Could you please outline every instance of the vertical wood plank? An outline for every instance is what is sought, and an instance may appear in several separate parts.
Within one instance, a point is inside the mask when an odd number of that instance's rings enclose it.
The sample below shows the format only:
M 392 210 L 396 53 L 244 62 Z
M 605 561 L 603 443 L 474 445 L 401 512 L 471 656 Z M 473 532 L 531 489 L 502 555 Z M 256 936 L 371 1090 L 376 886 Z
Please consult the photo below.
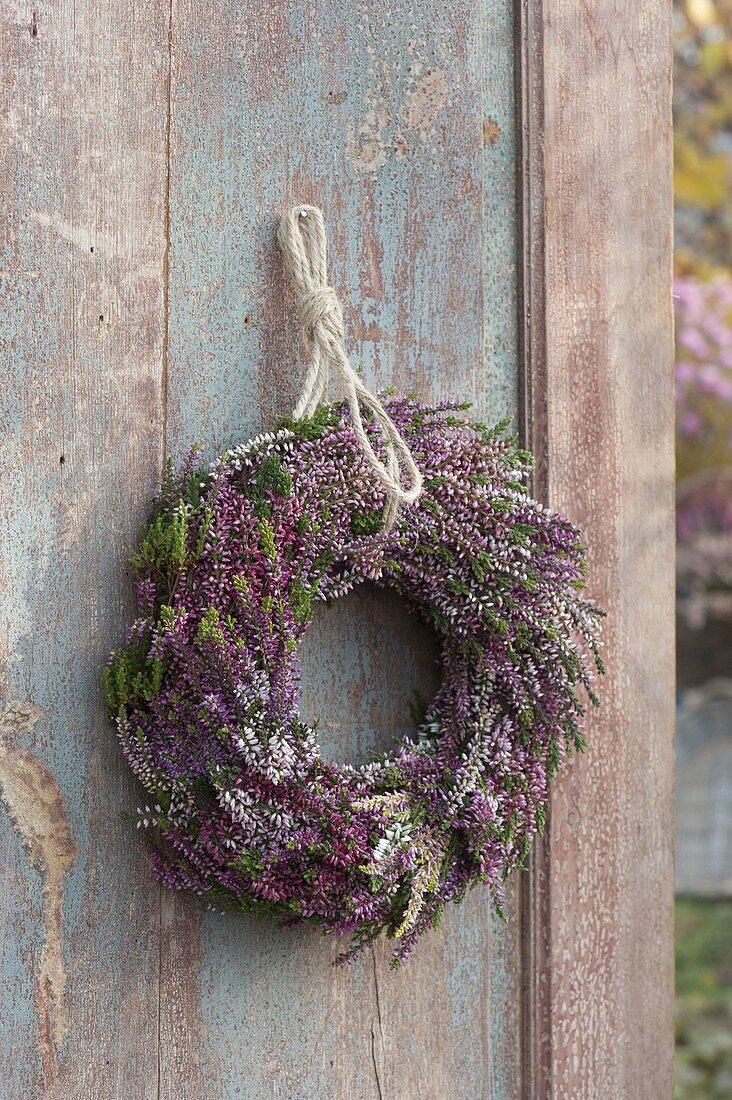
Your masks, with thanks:
M 101 700 L 101 667 L 132 613 L 124 562 L 160 473 L 163 289 L 167 20 L 154 0 L 82 3 L 15 0 L 3 8 L 0 170 L 3 188 L 2 294 L 3 298 L 2 477 L 0 484 L 0 655 L 0 791 L 8 813 L 0 813 L 0 954 L 3 988 L 0 1018 L 0 1096 L 13 1100 L 23 1097 L 157 1097 L 158 891 L 144 854 L 117 813 L 138 798 L 119 754 Z
M 436 398 L 458 394 L 474 399 L 482 417 L 516 413 L 516 224 L 514 175 L 512 5 L 506 0 L 414 5 L 398 0 L 343 5 L 175 0 L 172 21 L 168 449 L 176 458 L 194 440 L 203 440 L 211 454 L 245 438 L 292 407 L 300 383 L 299 340 L 274 243 L 276 218 L 293 201 L 315 201 L 325 209 L 331 235 L 333 280 L 343 299 L 350 349 L 372 385 L 392 385 Z M 204 914 L 187 900 L 164 896 L 161 978 L 161 1095 L 172 1100 L 188 1096 L 321 1098 L 507 1098 L 520 1095 L 518 926 L 497 933 L 485 899 L 475 891 L 464 906 L 447 913 L 442 931 L 423 944 L 403 973 L 390 974 L 382 946 L 345 971 L 328 968 L 336 949 L 309 930 L 279 932 L 263 921 Z M 388 703 L 412 675 L 429 680 L 429 659 L 402 613 L 380 599 L 362 607 L 356 598 L 319 622 L 315 630 L 331 656 L 307 664 L 303 710 L 323 714 L 335 698 L 341 728 L 340 753 L 347 757 L 373 746 L 373 730 L 388 740 L 403 719 Z M 379 685 L 388 668 L 354 655 L 392 631 L 388 652 L 402 654 L 403 681 Z
M 555 0 L 524 4 L 526 87 L 544 94 L 545 127 L 543 156 L 536 108 L 527 112 L 529 182 L 525 192 L 525 253 L 537 262 L 545 245 L 544 288 L 530 278 L 528 305 L 536 322 L 527 334 L 529 439 L 541 457 L 538 482 L 551 503 L 582 525 L 588 535 L 592 593 L 608 611 L 604 649 L 610 673 L 602 685 L 602 710 L 590 716 L 588 754 L 571 762 L 555 787 L 548 842 L 537 850 L 532 893 L 528 905 L 527 1096 L 669 1098 L 673 1091 L 673 916 L 672 813 L 674 699 L 673 602 L 673 438 L 671 276 L 670 7 L 654 0 L 638 4 L 601 2 L 570 7 Z M 538 224 L 544 163 L 544 226 Z M 541 16 L 544 44 L 541 72 Z
M 510 417 L 518 427 L 520 407 L 519 297 L 522 274 L 519 264 L 518 141 L 517 125 L 520 115 L 520 97 L 517 78 L 521 67 L 516 51 L 517 31 L 516 4 L 510 2 L 480 4 L 478 15 L 481 27 L 483 176 L 482 275 L 483 318 L 483 368 L 488 392 L 482 406 L 492 421 Z M 520 878 L 514 874 L 507 883 L 504 902 L 507 923 L 492 917 L 490 932 L 491 956 L 488 976 L 491 1059 L 490 1081 L 485 1093 L 501 1100 L 521 1096 L 523 1075 L 521 1035 L 522 1001 L 522 971 Z

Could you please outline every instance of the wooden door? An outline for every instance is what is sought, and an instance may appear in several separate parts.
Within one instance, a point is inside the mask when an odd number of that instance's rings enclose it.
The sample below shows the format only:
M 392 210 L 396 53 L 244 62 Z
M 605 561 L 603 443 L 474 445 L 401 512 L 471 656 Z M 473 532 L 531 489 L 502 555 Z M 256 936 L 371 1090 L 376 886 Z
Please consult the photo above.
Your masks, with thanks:
M 374 0 L 337 4 L 226 0 L 13 0 L 3 8 L 3 307 L 0 783 L 3 797 L 0 911 L 2 974 L 0 1097 L 349 1100 L 671 1097 L 671 916 L 672 634 L 669 13 L 660 0 L 422 2 Z M 371 384 L 469 398 L 486 419 L 514 415 L 539 457 L 536 490 L 588 529 L 594 593 L 610 612 L 605 647 L 610 672 L 586 757 L 572 762 L 556 787 L 548 836 L 536 845 L 532 873 L 508 886 L 508 924 L 499 923 L 476 891 L 397 974 L 381 946 L 345 971 L 329 968 L 335 948 L 308 930 L 278 931 L 262 920 L 216 916 L 156 885 L 139 838 L 116 814 L 137 799 L 103 710 L 99 671 L 132 614 L 126 554 L 149 510 L 163 461 L 198 440 L 211 456 L 289 412 L 299 385 L 300 348 L 273 237 L 277 216 L 296 200 L 323 206 L 331 232 L 333 279 L 344 304 L 350 350 Z M 402 729 L 409 691 L 433 682 L 433 651 L 394 599 L 365 592 L 319 615 L 305 653 L 303 711 L 320 717 L 328 753 L 354 760 Z

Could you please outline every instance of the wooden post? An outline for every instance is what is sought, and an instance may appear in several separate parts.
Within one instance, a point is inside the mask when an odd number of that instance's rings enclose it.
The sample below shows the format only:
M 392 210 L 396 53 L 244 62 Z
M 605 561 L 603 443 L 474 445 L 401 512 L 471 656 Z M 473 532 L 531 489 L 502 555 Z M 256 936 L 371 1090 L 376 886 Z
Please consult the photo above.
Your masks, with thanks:
M 674 603 L 673 485 L 672 198 L 670 6 L 657 0 L 566 5 L 557 0 L 528 0 L 522 6 L 524 111 L 525 407 L 526 438 L 538 456 L 537 489 L 553 507 L 567 512 L 588 534 L 592 594 L 608 611 L 604 648 L 608 670 L 599 713 L 590 715 L 588 753 L 570 763 L 554 788 L 548 834 L 535 848 L 532 879 L 524 884 L 526 1097 L 666 1098 L 673 1095 L 673 859 Z

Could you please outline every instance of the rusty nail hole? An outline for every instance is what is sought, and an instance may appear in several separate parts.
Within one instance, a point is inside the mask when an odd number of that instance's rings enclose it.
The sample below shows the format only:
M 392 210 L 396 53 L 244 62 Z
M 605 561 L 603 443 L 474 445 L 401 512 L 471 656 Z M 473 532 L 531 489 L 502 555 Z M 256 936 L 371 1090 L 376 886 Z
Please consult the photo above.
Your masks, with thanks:
M 38 32 L 37 14 L 34 10 L 31 16 L 30 30 L 30 34 L 32 38 L 37 38 Z
M 104 321 L 104 316 L 105 315 L 101 314 L 99 316 L 99 321 L 102 322 Z
M 501 133 L 500 125 L 496 121 L 491 118 L 485 118 L 483 125 L 483 141 L 485 146 L 490 145 L 497 141 Z
M 61 454 L 59 459 L 60 465 L 64 465 L 65 463 L 65 455 L 63 454 Z
M 249 315 L 245 315 L 243 319 L 243 322 L 245 325 L 250 323 L 250 319 Z
M 93 253 L 94 253 L 94 246 L 91 246 L 90 248 L 90 252 Z

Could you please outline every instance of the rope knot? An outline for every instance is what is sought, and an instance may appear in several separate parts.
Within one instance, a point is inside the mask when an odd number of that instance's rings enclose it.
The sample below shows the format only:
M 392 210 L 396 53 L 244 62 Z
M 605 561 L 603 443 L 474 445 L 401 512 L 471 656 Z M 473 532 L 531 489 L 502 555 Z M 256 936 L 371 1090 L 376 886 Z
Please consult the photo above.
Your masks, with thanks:
M 341 343 L 344 338 L 344 322 L 342 310 L 334 288 L 329 286 L 311 288 L 300 296 L 300 314 L 303 330 L 310 339 L 316 339 L 316 330 L 319 325 L 332 340 Z
M 334 289 L 327 281 L 326 245 L 325 225 L 322 212 L 314 206 L 299 206 L 284 214 L 277 231 L 277 237 L 298 302 L 301 324 L 312 354 L 301 395 L 293 412 L 294 419 L 313 416 L 320 403 L 327 395 L 331 363 L 337 369 L 345 387 L 355 435 L 365 458 L 383 487 L 385 499 L 383 523 L 385 531 L 389 531 L 397 519 L 401 504 L 415 502 L 421 494 L 423 481 L 422 476 L 406 443 L 380 400 L 368 390 L 351 366 L 344 347 L 344 322 L 341 307 Z M 381 455 L 377 453 L 363 421 L 362 406 L 381 440 Z

